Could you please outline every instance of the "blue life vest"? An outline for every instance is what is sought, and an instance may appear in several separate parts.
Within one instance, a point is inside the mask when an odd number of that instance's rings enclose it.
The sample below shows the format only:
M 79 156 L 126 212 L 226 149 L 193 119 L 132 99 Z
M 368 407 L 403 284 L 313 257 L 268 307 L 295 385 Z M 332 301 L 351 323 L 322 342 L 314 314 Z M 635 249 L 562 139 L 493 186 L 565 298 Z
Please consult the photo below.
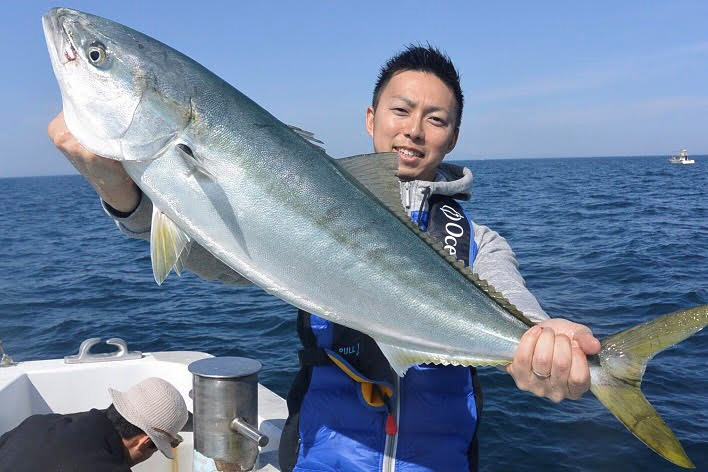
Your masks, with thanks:
M 384 464 L 393 461 L 395 470 L 404 472 L 463 471 L 477 471 L 477 447 L 476 434 L 482 399 L 475 368 L 424 364 L 413 366 L 399 379 L 372 338 L 364 334 L 300 310 L 298 318 L 298 333 L 304 348 L 299 354 L 301 367 L 288 395 L 289 415 L 280 440 L 280 470 L 307 472 L 315 471 L 352 472 L 383 470 Z M 433 195 L 429 200 L 429 212 L 411 213 L 411 219 L 465 263 L 471 265 L 477 252 L 470 221 L 459 203 L 449 197 Z

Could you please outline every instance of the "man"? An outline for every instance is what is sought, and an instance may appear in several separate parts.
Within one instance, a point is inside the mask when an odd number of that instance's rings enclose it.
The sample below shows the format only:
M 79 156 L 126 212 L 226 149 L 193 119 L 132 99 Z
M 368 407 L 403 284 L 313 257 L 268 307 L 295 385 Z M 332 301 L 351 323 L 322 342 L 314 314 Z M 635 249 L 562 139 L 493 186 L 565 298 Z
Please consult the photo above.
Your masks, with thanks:
M 283 470 L 351 471 L 384 469 L 396 463 L 405 470 L 475 470 L 477 458 L 475 442 L 481 399 L 473 368 L 417 365 L 400 380 L 392 372 L 377 346 L 366 335 L 303 312 L 298 317 L 298 332 L 305 348 L 300 352 L 301 368 L 288 397 L 289 417 L 281 439 L 280 459 Z M 523 335 L 512 364 L 506 367 L 519 388 L 558 402 L 566 398 L 579 398 L 589 387 L 589 371 L 586 356 L 599 352 L 599 344 L 587 327 L 561 319 L 549 320 L 534 297 L 526 289 L 513 253 L 504 239 L 490 229 L 473 223 L 454 199 L 468 198 L 472 179 L 469 170 L 441 163 L 457 142 L 463 106 L 458 74 L 448 57 L 433 48 L 409 47 L 391 60 L 382 68 L 365 121 L 376 152 L 398 152 L 402 202 L 413 222 L 441 242 L 533 320 L 540 323 Z M 117 163 L 88 153 L 69 135 L 60 115 L 49 126 L 50 137 L 101 195 L 105 208 L 126 235 L 149 239 L 151 204 Z M 186 265 L 203 278 L 234 282 L 240 277 L 198 246 L 189 253 Z M 452 218 L 461 230 L 450 235 L 443 232 L 445 218 Z M 340 354 L 330 357 L 323 349 Z
M 183 440 L 178 433 L 185 425 L 188 419 L 187 407 L 181 395 L 174 386 L 159 378 L 147 378 L 124 392 L 108 388 L 113 402 L 106 410 L 91 409 L 87 412 L 63 415 L 59 414 L 35 415 L 28 418 L 15 428 L 0 437 L 0 470 L 18 472 L 54 471 L 81 472 L 129 472 L 131 467 L 149 459 L 158 448 L 167 458 L 173 459 L 173 449 Z

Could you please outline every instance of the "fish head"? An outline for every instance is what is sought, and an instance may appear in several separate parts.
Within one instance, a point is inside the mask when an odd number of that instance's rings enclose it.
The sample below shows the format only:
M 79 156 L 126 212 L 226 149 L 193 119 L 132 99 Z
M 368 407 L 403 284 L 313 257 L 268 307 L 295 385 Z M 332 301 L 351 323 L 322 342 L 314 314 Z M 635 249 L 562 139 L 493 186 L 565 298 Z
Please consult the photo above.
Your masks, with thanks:
M 82 145 L 96 154 L 118 160 L 145 160 L 155 158 L 187 125 L 192 114 L 189 95 L 186 91 L 186 79 L 179 76 L 179 67 L 173 67 L 183 56 L 160 42 L 118 23 L 96 16 L 66 8 L 54 8 L 42 16 L 44 33 L 53 68 L 61 93 L 65 120 L 69 130 Z

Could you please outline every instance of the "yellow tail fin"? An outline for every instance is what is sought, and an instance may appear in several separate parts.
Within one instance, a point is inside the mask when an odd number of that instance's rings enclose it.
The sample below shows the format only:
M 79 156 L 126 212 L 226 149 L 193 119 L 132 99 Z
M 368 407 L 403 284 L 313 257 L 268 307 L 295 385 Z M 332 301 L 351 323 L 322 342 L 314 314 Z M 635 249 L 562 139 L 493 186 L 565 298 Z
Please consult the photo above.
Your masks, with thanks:
M 653 450 L 672 463 L 687 468 L 695 467 L 674 434 L 646 399 L 640 390 L 641 380 L 648 362 L 654 355 L 699 331 L 708 324 L 708 304 L 694 308 L 674 312 L 606 338 L 602 342 L 602 350 L 598 355 L 601 367 L 600 373 L 593 376 L 591 389 L 594 394 L 632 433 Z

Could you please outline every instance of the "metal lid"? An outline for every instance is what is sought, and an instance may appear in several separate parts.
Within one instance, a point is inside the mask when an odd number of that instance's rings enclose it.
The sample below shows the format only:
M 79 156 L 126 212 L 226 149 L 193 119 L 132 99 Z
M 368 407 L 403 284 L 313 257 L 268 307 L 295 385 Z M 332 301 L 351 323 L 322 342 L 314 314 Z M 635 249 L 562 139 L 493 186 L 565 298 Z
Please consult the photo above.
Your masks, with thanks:
M 212 378 L 236 378 L 243 377 L 258 373 L 262 368 L 262 364 L 258 361 L 250 358 L 225 356 L 223 357 L 215 357 L 200 359 L 189 364 L 188 369 L 190 372 L 201 377 Z

